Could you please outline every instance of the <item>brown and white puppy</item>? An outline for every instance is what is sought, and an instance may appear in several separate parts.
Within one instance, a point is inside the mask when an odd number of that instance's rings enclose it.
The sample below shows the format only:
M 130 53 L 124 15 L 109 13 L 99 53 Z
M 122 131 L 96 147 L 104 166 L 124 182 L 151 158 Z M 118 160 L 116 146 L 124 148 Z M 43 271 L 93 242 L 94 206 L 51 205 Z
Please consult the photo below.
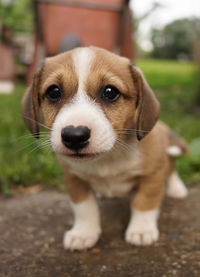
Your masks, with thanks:
M 73 250 L 90 248 L 97 242 L 101 233 L 100 217 L 95 194 L 98 193 L 107 197 L 122 197 L 132 192 L 133 188 L 138 189 L 131 201 L 131 218 L 125 234 L 125 240 L 129 243 L 137 245 L 148 245 L 158 240 L 159 234 L 157 223 L 158 215 L 166 184 L 168 195 L 181 198 L 186 196 L 187 191 L 174 168 L 172 156 L 181 155 L 187 151 L 187 147 L 182 139 L 173 134 L 163 123 L 157 121 L 160 109 L 158 101 L 139 70 L 131 64 L 129 60 L 99 48 L 93 47 L 78 48 L 60 55 L 46 59 L 45 63 L 37 72 L 31 85 L 24 96 L 22 104 L 24 120 L 28 128 L 36 138 L 39 138 L 39 127 L 41 122 L 50 130 L 49 137 L 53 151 L 55 151 L 65 174 L 68 192 L 70 197 L 75 218 L 73 228 L 66 232 L 64 238 L 64 248 Z

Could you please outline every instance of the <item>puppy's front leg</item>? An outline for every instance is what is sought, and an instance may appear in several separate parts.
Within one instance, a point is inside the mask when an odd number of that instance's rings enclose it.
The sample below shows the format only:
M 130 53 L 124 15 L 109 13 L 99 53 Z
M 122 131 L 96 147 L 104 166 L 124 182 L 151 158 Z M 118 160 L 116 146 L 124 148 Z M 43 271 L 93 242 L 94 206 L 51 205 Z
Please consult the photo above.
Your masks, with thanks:
M 125 234 L 125 239 L 128 243 L 136 245 L 149 245 L 158 240 L 159 236 L 159 231 L 157 225 L 157 221 L 159 213 L 159 208 L 161 201 L 163 197 L 164 187 L 164 182 L 163 177 L 159 174 L 158 176 L 146 177 L 142 179 L 139 189 L 136 195 L 131 204 L 131 216 L 129 224 Z
M 98 240 L 101 233 L 100 220 L 100 216 L 98 206 L 95 197 L 85 184 L 84 182 L 78 179 L 74 179 L 72 183 L 68 186 L 68 190 L 71 200 L 72 207 L 74 214 L 74 224 L 71 230 L 67 231 L 64 236 L 64 241 L 63 241 L 65 249 L 74 250 L 81 250 L 85 249 L 90 248 L 95 245 Z

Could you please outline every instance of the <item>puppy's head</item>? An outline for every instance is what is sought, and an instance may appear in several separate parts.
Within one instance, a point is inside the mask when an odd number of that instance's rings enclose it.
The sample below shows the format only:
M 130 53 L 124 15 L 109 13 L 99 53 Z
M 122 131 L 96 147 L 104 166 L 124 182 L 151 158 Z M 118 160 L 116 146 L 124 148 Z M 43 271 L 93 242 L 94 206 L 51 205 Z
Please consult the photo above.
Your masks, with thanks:
M 156 122 L 159 115 L 159 104 L 153 93 L 139 70 L 131 65 L 129 60 L 118 56 L 100 48 L 91 47 L 87 48 L 79 48 L 51 58 L 47 58 L 42 68 L 39 69 L 35 75 L 32 84 L 25 93 L 22 103 L 23 116 L 28 129 L 32 132 L 35 137 L 39 138 L 39 126 L 42 122 L 50 131 L 50 139 L 52 147 L 54 151 L 68 156 L 81 158 L 94 156 L 109 151 L 131 130 L 135 139 L 140 140 L 151 130 Z

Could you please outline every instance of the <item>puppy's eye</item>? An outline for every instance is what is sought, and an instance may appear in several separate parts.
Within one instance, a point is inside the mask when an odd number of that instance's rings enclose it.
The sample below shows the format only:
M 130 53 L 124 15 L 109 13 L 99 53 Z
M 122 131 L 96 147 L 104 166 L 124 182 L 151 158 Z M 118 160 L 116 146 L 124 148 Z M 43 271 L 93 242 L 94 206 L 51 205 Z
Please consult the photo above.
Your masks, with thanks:
M 46 96 L 48 99 L 50 101 L 54 103 L 58 102 L 61 99 L 62 95 L 61 89 L 56 85 L 53 85 L 49 87 L 46 92 Z
M 111 85 L 107 85 L 107 86 L 102 88 L 101 91 L 101 97 L 104 101 L 112 103 L 113 102 L 117 101 L 120 96 L 120 94 L 119 90 L 115 87 Z

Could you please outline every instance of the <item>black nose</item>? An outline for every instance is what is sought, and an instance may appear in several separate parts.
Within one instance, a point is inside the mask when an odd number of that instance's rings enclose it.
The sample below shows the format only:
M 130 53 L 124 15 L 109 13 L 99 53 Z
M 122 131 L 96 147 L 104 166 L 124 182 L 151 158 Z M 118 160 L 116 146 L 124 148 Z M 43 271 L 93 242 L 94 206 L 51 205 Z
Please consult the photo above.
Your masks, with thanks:
M 76 151 L 80 150 L 88 145 L 89 143 L 88 139 L 90 138 L 90 130 L 88 127 L 84 126 L 80 126 L 76 127 L 72 126 L 68 126 L 64 128 L 63 128 L 61 132 L 62 143 L 68 148 Z

